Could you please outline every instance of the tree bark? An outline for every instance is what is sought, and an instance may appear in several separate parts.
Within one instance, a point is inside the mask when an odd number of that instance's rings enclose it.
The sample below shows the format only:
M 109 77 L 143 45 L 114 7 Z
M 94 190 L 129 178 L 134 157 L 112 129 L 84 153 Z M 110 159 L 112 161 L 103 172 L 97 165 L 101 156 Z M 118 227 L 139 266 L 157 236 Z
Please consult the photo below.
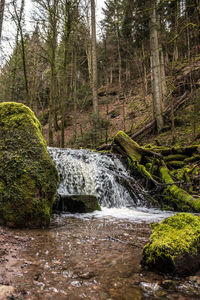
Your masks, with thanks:
M 0 0 L 0 43 L 1 45 L 2 31 L 3 24 L 4 12 L 5 4 L 5 0 Z
M 26 104 L 28 105 L 30 104 L 29 97 L 28 77 L 27 72 L 27 67 L 26 56 L 25 47 L 24 36 L 23 31 L 22 24 L 24 9 L 24 4 L 25 6 L 24 0 L 21 0 L 21 3 L 20 12 L 18 13 L 16 5 L 16 1 L 14 0 L 12 4 L 13 4 L 14 11 L 15 13 L 17 29 L 19 31 L 21 42 L 20 40 L 21 44 L 22 58 L 23 68 L 24 80 L 26 96 Z
M 152 66 L 153 86 L 153 107 L 154 117 L 156 121 L 157 129 L 159 133 L 162 129 L 164 124 L 163 120 L 162 111 L 162 99 L 160 91 L 160 62 L 159 53 L 158 32 L 157 23 L 156 8 L 156 4 L 157 4 L 156 0 L 152 1 L 151 2 L 153 6 L 150 10 L 150 20 L 151 18 L 150 27 L 150 43 L 152 59 Z
M 49 146 L 53 146 L 54 142 L 53 135 L 53 116 L 55 121 L 55 112 L 56 90 L 56 70 L 55 61 L 56 57 L 57 39 L 57 0 L 53 0 L 52 7 L 49 8 L 49 27 L 50 25 L 49 32 L 48 42 L 49 52 L 49 58 L 51 71 L 50 80 L 50 89 L 49 110 Z
M 96 145 L 98 135 L 99 117 L 98 99 L 97 90 L 97 62 L 96 43 L 96 26 L 95 7 L 95 0 L 91 0 L 91 19 L 92 39 L 92 82 L 93 102 L 93 116 L 94 136 L 94 142 Z
M 162 98 L 164 106 L 166 105 L 167 89 L 166 83 L 165 68 L 164 57 L 162 45 L 161 44 L 160 51 L 160 66 L 161 82 Z

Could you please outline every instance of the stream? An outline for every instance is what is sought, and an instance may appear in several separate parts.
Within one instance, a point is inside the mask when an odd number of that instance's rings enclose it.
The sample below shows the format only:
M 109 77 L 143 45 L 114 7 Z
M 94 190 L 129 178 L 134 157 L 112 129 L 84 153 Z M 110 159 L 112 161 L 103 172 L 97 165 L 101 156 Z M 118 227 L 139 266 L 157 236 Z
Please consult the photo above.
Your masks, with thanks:
M 150 223 L 159 221 L 173 214 L 172 212 L 160 211 L 149 206 L 142 187 L 132 176 L 117 156 L 95 153 L 85 150 L 78 150 L 49 148 L 49 152 L 57 167 L 60 177 L 60 183 L 57 190 L 60 195 L 81 194 L 91 194 L 96 196 L 103 210 L 87 214 L 67 214 L 62 213 L 53 215 L 49 229 L 41 230 L 15 230 L 7 229 L 2 232 L 2 239 L 4 234 L 14 238 L 13 247 L 15 247 L 15 241 L 27 241 L 18 253 L 11 248 L 4 262 L 4 269 L 0 270 L 0 280 L 1 284 L 13 286 L 18 294 L 8 299 L 17 300 L 29 299 L 33 300 L 38 299 L 77 300 L 81 299 L 106 300 L 175 299 L 200 299 L 200 273 L 186 278 L 176 278 L 150 272 L 141 268 L 140 264 L 143 246 L 148 242 L 151 231 Z
M 11 283 L 18 291 L 18 295 L 15 299 L 59 299 L 77 300 L 82 299 L 108 300 L 171 299 L 199 299 L 200 291 L 200 273 L 188 278 L 174 278 L 157 274 L 141 269 L 140 263 L 143 246 L 147 243 L 151 232 L 150 222 L 161 220 L 164 216 L 163 212 L 153 211 L 131 211 L 125 209 L 103 210 L 103 212 L 75 216 L 64 214 L 53 216 L 50 228 L 45 230 L 11 230 L 14 235 L 29 240 L 28 246 L 23 249 L 18 256 L 7 269 L 12 278 Z M 165 213 L 167 217 L 170 213 Z

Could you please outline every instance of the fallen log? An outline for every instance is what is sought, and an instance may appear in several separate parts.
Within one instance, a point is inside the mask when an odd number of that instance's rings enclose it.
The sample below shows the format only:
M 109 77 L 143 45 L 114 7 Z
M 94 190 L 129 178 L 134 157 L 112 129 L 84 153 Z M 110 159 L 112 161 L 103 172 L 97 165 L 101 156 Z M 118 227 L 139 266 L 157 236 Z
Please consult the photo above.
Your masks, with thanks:
M 115 137 L 114 138 L 114 142 L 117 146 L 118 147 L 114 146 L 117 151 L 121 154 L 125 154 L 130 160 L 130 163 L 132 166 L 134 168 L 148 180 L 152 181 L 155 185 L 159 185 L 159 184 L 152 176 L 147 170 L 143 164 L 140 164 L 142 157 L 147 156 L 155 158 L 156 157 L 160 159 L 162 159 L 162 155 L 158 153 L 153 152 L 140 146 L 134 141 L 126 134 L 122 131 L 119 131 Z
M 200 197 L 198 198 L 194 198 L 188 193 L 184 190 L 180 188 L 176 185 L 175 184 L 169 173 L 169 171 L 164 162 L 162 162 L 162 166 L 160 168 L 160 175 L 163 183 L 167 184 L 167 187 L 164 189 L 163 196 L 164 201 L 165 205 L 172 209 L 179 211 L 188 211 L 199 212 L 200 210 Z
M 148 130 L 151 129 L 151 131 L 155 129 L 156 125 L 156 121 L 154 120 L 153 120 L 150 122 L 144 127 L 139 130 L 130 137 L 133 139 L 135 139 L 136 138 Z M 186 91 L 176 102 L 173 106 L 173 110 L 176 111 L 179 107 L 181 105 L 186 101 L 188 100 L 188 96 L 187 98 L 188 93 Z M 170 105 L 168 106 L 167 106 L 163 113 L 163 117 L 165 118 L 169 116 L 167 115 L 170 115 L 172 109 Z
M 96 148 L 97 151 L 107 151 L 111 150 L 112 144 L 104 144 Z
M 191 171 L 193 175 L 195 168 L 190 169 L 185 167 L 188 156 L 186 155 L 194 155 L 194 153 L 198 153 L 200 150 L 198 145 L 183 147 L 166 148 L 160 147 L 153 148 L 153 151 L 140 146 L 127 135 L 121 131 L 117 133 L 114 139 L 114 147 L 117 152 L 129 158 L 129 164 L 133 171 L 137 176 L 145 179 L 146 184 L 153 182 L 153 189 L 155 185 L 161 194 L 159 199 L 160 205 L 163 209 L 167 209 L 181 211 L 185 211 L 200 212 L 200 197 L 194 197 L 185 190 L 179 187 L 178 184 L 184 183 L 184 175 L 187 183 L 192 186 L 190 178 L 187 176 Z M 179 175 L 176 177 L 174 173 L 167 168 L 167 164 L 173 169 L 178 169 Z M 154 152 L 162 149 L 161 153 Z M 183 176 L 179 173 L 183 169 Z M 164 156 L 162 151 L 163 151 L 168 156 Z M 176 179 L 172 180 L 171 174 Z M 193 192 L 191 188 L 188 192 Z M 179 159 L 176 161 L 170 159 Z M 150 186 L 152 190 L 152 183 Z

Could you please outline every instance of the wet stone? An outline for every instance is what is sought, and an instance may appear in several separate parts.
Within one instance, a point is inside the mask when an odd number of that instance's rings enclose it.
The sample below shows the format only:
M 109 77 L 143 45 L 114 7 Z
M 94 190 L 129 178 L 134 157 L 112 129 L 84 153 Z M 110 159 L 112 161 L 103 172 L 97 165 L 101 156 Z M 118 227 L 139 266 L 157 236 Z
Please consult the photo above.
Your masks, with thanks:
M 12 295 L 14 298 L 15 290 L 13 286 L 1 285 L 0 286 L 0 300 L 4 300 L 8 298 L 8 296 L 11 300 Z

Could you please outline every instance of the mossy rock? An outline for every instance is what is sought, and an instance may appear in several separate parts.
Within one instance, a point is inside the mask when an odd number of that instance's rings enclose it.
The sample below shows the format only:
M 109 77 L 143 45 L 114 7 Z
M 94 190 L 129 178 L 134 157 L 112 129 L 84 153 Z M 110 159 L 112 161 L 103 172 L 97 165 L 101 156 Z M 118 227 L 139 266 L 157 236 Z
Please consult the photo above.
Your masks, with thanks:
M 31 110 L 21 103 L 5 102 L 0 103 L 0 220 L 3 224 L 14 227 L 47 227 L 50 221 L 50 216 L 55 194 L 57 189 L 58 175 L 56 168 L 47 151 L 46 143 L 42 135 L 41 129 L 41 125 Z
M 101 210 L 97 197 L 93 195 L 59 195 L 53 208 L 54 211 L 58 211 L 76 213 L 90 213 L 96 210 Z
M 153 232 L 150 237 L 150 241 L 143 249 L 143 257 L 141 262 L 142 266 L 147 268 L 153 271 L 172 274 L 177 274 L 183 276 L 191 274 L 197 271 L 200 267 L 200 218 L 191 214 L 187 213 L 179 213 L 162 221 L 160 224 L 153 224 Z

